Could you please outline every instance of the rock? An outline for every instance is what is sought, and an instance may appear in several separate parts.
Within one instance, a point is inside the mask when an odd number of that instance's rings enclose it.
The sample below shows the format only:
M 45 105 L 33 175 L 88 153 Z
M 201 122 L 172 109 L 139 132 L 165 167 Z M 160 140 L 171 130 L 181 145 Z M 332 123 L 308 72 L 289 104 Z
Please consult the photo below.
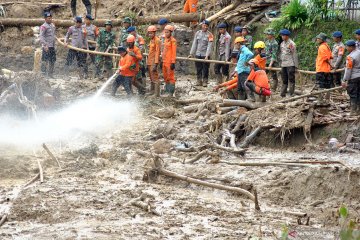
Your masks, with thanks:
M 21 47 L 21 52 L 22 54 L 26 54 L 28 55 L 33 54 L 34 50 L 34 48 L 30 46 L 25 46 Z
M 163 138 L 158 140 L 153 144 L 153 151 L 157 154 L 164 154 L 170 152 L 172 148 L 173 147 L 171 143 L 168 139 Z
M 50 108 L 54 105 L 55 101 L 55 99 L 51 94 L 44 92 L 43 95 L 43 106 L 46 108 Z
M 156 111 L 155 116 L 159 117 L 160 118 L 170 118 L 174 116 L 175 114 L 175 109 L 172 107 L 168 107 L 170 108 L 163 108 Z

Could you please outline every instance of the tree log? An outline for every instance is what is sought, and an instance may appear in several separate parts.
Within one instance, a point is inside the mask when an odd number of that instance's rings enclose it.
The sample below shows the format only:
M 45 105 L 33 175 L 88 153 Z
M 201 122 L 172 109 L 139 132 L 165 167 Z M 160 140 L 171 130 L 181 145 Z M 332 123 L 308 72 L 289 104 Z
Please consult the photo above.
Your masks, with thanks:
M 242 166 L 246 167 L 247 166 L 256 166 L 260 167 L 273 166 L 277 166 L 294 167 L 311 167 L 311 163 L 310 165 L 308 164 L 293 163 L 279 162 L 245 162 L 235 163 L 224 161 L 220 161 L 217 163 L 223 163 L 229 165 Z
M 53 160 L 57 163 L 59 168 L 61 168 L 60 162 L 58 160 L 49 149 L 45 143 L 43 143 L 42 146 L 51 158 Z
M 262 131 L 262 127 L 259 126 L 248 135 L 246 137 L 243 142 L 239 147 L 242 148 L 246 148 L 250 143 L 254 141 L 255 137 Z
M 40 178 L 40 174 L 39 172 L 36 176 L 24 185 L 23 188 L 26 188 L 27 187 L 36 181 L 36 180 Z
M 6 222 L 7 218 L 7 214 L 4 214 L 1 219 L 0 222 L 0 227 Z
M 162 18 L 167 18 L 171 22 L 178 23 L 185 22 L 202 21 L 205 17 L 204 13 L 201 12 L 197 13 L 187 13 L 166 15 L 162 15 L 142 17 L 137 17 L 134 22 L 138 25 L 155 24 Z M 36 26 L 40 26 L 44 23 L 44 19 L 37 19 L 15 18 L 3 18 L 0 22 L 3 26 L 8 27 Z M 75 24 L 73 20 L 66 20 L 54 19 L 53 22 L 56 27 L 69 27 Z M 99 27 L 104 27 L 107 19 L 97 19 L 93 21 L 93 24 Z M 114 27 L 121 26 L 123 21 L 121 16 L 119 18 L 111 20 Z
M 257 104 L 256 103 L 252 103 L 248 101 L 242 100 L 236 100 L 228 99 L 224 99 L 223 102 L 224 106 L 237 106 L 244 107 L 248 109 L 255 109 L 259 107 L 255 105 Z
M 221 190 L 225 190 L 235 192 L 244 195 L 250 199 L 255 202 L 255 208 L 260 211 L 259 203 L 258 205 L 257 197 L 253 194 L 248 191 L 247 190 L 236 187 L 227 186 L 215 183 L 211 183 L 193 178 L 170 171 L 163 168 L 162 165 L 161 161 L 159 157 L 155 157 L 154 160 L 155 169 L 161 174 L 165 175 L 166 176 L 185 181 L 191 183 L 199 185 L 213 188 Z
M 188 113 L 197 112 L 197 111 L 199 107 L 199 105 L 197 104 L 193 105 L 183 107 L 183 111 L 186 113 Z
M 246 115 L 241 115 L 238 119 L 238 120 L 234 128 L 234 129 L 230 132 L 234 134 L 235 133 L 240 130 L 240 128 L 244 123 L 247 117 Z
M 343 87 L 341 86 L 337 87 L 336 87 L 328 89 L 317 91 L 306 94 L 299 96 L 297 96 L 285 99 L 275 102 L 276 103 L 286 103 L 292 101 L 293 101 L 307 97 L 312 96 L 318 95 L 324 93 L 326 93 L 334 91 L 343 89 Z
M 238 6 L 242 2 L 244 1 L 242 0 L 236 0 L 235 3 L 233 3 L 231 4 L 219 11 L 215 14 L 205 19 L 209 21 L 210 21 L 210 22 L 215 20 L 225 13 L 226 13 L 232 10 Z
M 238 108 L 236 107 L 238 106 L 232 106 L 230 107 L 218 107 L 216 111 L 217 113 L 221 115 L 222 114 L 224 114 L 232 111 Z

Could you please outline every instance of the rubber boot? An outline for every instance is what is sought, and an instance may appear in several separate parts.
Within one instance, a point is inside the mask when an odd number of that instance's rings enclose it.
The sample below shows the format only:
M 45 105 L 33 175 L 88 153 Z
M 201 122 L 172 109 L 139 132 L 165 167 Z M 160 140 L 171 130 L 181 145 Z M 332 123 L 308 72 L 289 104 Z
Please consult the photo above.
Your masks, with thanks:
M 280 96 L 282 97 L 286 97 L 287 89 L 288 85 L 283 84 L 281 90 Z
M 87 13 L 87 14 L 91 15 L 92 7 L 91 5 L 86 5 L 88 6 L 85 6 Z
M 245 91 L 240 91 L 242 92 L 238 92 L 238 96 L 239 100 L 246 100 L 246 95 Z
M 256 100 L 255 96 L 253 92 L 250 90 L 248 89 L 246 90 L 247 100 L 251 102 L 255 102 Z
M 175 89 L 175 84 L 173 84 L 169 83 L 168 86 L 169 95 L 172 97 L 174 95 Z
M 358 108 L 357 102 L 353 100 L 350 100 L 350 116 L 358 116 L 359 113 Z
M 156 82 L 154 88 L 156 98 L 157 97 L 161 96 L 160 95 L 160 82 Z
M 266 96 L 261 95 L 260 98 L 261 103 L 262 102 L 266 102 Z
M 294 96 L 295 88 L 295 84 L 294 83 L 290 83 L 289 87 L 289 91 L 290 97 L 293 97 Z
M 71 9 L 73 17 L 75 18 L 77 15 L 76 16 L 77 10 L 76 12 L 76 7 L 72 7 Z
M 208 83 L 208 79 L 204 79 L 202 85 L 203 87 L 207 87 Z
M 273 79 L 271 88 L 272 92 L 274 92 L 275 93 L 277 89 L 278 85 L 278 79 Z
M 203 84 L 201 77 L 197 77 L 197 81 L 195 86 L 202 86 Z
M 217 74 L 216 76 L 218 85 L 219 84 L 222 84 L 223 82 L 222 83 L 223 79 L 221 74 Z
M 153 82 L 152 81 L 150 87 L 150 91 L 149 95 L 154 95 L 155 89 L 155 83 Z
M 54 78 L 53 74 L 54 72 L 54 63 L 51 63 L 50 61 L 49 65 L 49 69 L 48 76 L 50 78 Z
M 325 103 L 328 104 L 330 103 L 330 92 L 326 92 L 328 93 L 325 93 Z

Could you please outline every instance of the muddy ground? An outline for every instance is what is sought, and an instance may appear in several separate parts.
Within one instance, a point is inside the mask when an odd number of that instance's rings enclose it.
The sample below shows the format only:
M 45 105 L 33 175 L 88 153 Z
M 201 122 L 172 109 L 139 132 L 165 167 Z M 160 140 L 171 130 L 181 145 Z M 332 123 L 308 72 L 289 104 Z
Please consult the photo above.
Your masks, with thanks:
M 261 142 L 251 146 L 243 157 L 223 152 L 220 159 L 231 163 L 242 162 L 262 162 L 288 160 L 315 160 L 334 161 L 341 160 L 351 167 L 351 171 L 341 165 L 320 165 L 305 167 L 243 167 L 219 163 L 206 163 L 204 158 L 193 164 L 183 164 L 184 160 L 190 159 L 195 154 L 178 152 L 173 148 L 184 143 L 193 146 L 198 146 L 208 141 L 207 135 L 199 132 L 201 126 L 217 116 L 203 117 L 193 121 L 195 113 L 185 114 L 177 104 L 166 98 L 156 99 L 147 95 L 146 99 L 137 98 L 138 111 L 136 120 L 124 127 L 99 134 L 83 133 L 77 141 L 47 142 L 48 146 L 58 158 L 63 168 L 58 168 L 41 147 L 35 148 L 36 158 L 33 151 L 11 146 L 1 146 L 0 163 L 0 215 L 8 212 L 8 220 L 0 229 L 1 239 L 278 239 L 285 225 L 296 235 L 295 239 L 334 239 L 339 230 L 338 208 L 343 203 L 348 206 L 352 216 L 358 217 L 360 192 L 359 187 L 359 154 L 331 152 L 325 148 L 332 131 L 322 128 L 323 133 L 314 135 L 314 145 L 305 144 L 303 135 L 294 133 L 286 139 L 295 139 L 292 144 L 282 146 L 279 138 L 271 137 L 272 147 L 265 147 Z M 160 141 L 161 156 L 167 169 L 182 174 L 215 183 L 244 188 L 250 191 L 257 190 L 261 210 L 255 210 L 253 202 L 242 195 L 200 186 L 162 176 L 154 182 L 143 181 L 144 172 L 151 166 L 151 158 L 138 155 L 137 150 L 153 152 L 155 141 Z M 74 79 L 70 81 L 52 80 L 50 85 L 61 84 L 62 88 L 61 104 L 67 105 L 79 98 L 93 94 L 94 89 L 101 86 L 102 82 Z M 177 92 L 184 98 L 209 97 L 210 91 L 198 91 L 190 86 L 189 76 L 178 76 Z M 22 187 L 38 173 L 37 159 L 41 160 L 44 171 L 44 183 L 37 181 L 25 188 Z M 141 196 L 146 196 L 149 205 L 157 214 L 132 205 L 131 201 Z M 160 119 L 154 114 L 156 110 L 175 106 L 175 115 L 169 119 Z M 301 218 L 284 213 L 288 211 L 307 213 L 307 217 Z M 123 91 L 115 101 L 124 101 Z M 166 136 L 159 138 L 159 132 Z M 342 127 L 351 128 L 350 124 Z

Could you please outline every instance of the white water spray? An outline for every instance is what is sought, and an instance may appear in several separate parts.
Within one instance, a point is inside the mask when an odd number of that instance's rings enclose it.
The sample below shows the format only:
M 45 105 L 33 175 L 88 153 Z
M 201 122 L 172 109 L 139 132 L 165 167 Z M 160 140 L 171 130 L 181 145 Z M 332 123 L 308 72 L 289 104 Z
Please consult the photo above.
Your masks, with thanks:
M 110 77 L 101 87 L 96 93 L 94 96 L 94 99 L 98 98 L 105 89 L 112 81 L 117 75 L 117 73 L 116 73 Z

